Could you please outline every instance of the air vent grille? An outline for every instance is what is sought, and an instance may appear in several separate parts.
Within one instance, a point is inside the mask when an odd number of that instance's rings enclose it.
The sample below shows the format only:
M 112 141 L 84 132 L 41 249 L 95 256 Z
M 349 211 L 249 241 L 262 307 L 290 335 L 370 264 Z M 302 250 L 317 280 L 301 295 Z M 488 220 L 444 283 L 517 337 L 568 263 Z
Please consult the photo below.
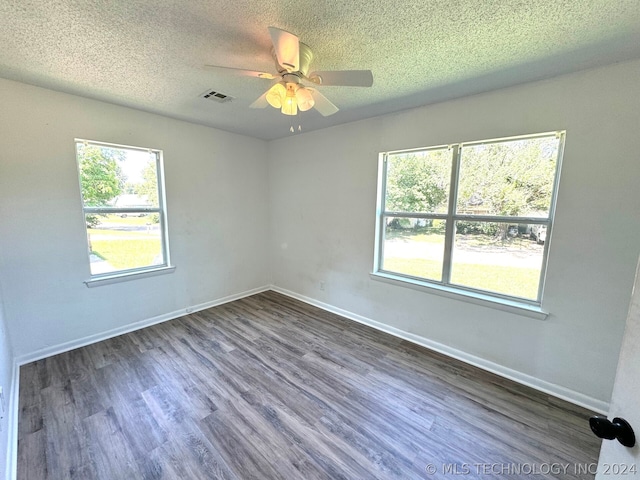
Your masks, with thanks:
M 208 90 L 199 96 L 202 98 L 215 101 L 219 103 L 224 103 L 233 100 L 233 97 L 213 90 Z

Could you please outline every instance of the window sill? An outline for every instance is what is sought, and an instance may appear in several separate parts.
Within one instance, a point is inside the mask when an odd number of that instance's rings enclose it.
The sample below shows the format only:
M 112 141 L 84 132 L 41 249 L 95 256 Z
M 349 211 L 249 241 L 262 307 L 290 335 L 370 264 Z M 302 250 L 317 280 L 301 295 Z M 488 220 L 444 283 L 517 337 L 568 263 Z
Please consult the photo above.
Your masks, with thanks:
M 135 272 L 122 273 L 98 277 L 84 281 L 85 285 L 90 288 L 111 284 L 129 281 L 155 276 L 172 273 L 176 270 L 176 266 L 164 266 L 157 268 L 143 271 Z
M 380 281 L 394 285 L 405 287 L 454 299 L 463 301 L 486 307 L 504 311 L 540 320 L 544 320 L 548 317 L 549 313 L 544 311 L 538 306 L 528 304 L 467 291 L 448 286 L 432 284 L 414 279 L 396 276 L 388 273 L 380 272 L 374 272 L 369 274 L 373 280 Z

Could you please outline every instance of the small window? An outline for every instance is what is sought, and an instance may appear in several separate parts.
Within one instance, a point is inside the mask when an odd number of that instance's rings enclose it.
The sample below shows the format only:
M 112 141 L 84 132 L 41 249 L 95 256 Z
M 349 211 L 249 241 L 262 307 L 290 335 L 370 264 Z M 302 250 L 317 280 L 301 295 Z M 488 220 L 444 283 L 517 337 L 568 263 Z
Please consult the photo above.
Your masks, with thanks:
M 86 223 L 91 277 L 98 278 L 130 273 L 137 273 L 169 266 L 169 259 L 164 202 L 162 152 L 157 150 L 115 145 L 76 139 L 76 149 L 84 217 Z
M 565 132 L 552 133 L 460 144 L 406 151 L 381 153 L 375 271 L 400 280 L 407 279 L 413 283 L 436 284 L 461 293 L 476 294 L 537 305 L 541 304 L 546 265 Z

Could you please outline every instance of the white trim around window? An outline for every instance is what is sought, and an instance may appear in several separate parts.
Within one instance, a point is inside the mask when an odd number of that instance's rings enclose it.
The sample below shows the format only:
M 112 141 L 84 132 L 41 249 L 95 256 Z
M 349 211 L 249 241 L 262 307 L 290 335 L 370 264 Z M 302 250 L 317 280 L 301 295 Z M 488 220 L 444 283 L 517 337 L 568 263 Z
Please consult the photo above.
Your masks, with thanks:
M 75 139 L 81 197 L 83 220 L 86 226 L 90 278 L 84 282 L 88 287 L 92 287 L 169 273 L 175 270 L 170 260 L 162 150 L 137 147 L 80 139 Z

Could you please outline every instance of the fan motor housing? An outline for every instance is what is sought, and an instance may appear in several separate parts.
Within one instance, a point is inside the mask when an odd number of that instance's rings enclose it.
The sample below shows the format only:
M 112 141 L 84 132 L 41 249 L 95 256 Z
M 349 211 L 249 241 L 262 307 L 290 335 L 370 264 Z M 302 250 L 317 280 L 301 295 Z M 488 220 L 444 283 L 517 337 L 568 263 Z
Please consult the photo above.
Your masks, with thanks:
M 299 42 L 299 68 L 298 72 L 290 72 L 293 73 L 301 73 L 304 77 L 308 76 L 310 66 L 312 62 L 314 56 L 312 51 L 310 47 L 302 42 Z M 287 69 L 278 63 L 276 54 L 274 49 L 272 48 L 271 52 L 273 57 L 275 61 L 277 71 L 281 74 L 287 72 Z

